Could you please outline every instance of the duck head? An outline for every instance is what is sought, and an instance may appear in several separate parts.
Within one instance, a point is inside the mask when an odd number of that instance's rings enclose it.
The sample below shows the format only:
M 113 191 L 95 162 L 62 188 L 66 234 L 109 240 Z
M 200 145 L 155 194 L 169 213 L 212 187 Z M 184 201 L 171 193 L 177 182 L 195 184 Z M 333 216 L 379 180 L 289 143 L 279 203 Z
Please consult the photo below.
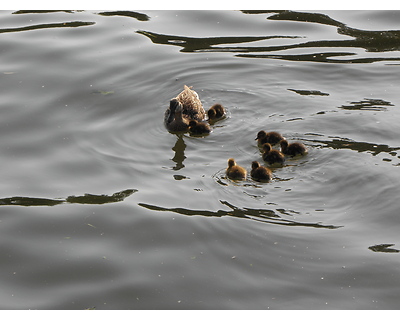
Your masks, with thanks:
M 262 145 L 262 148 L 265 153 L 267 153 L 271 151 L 272 149 L 272 148 L 271 144 L 267 143 L 266 143 Z
M 252 164 L 252 168 L 253 170 L 259 167 L 260 167 L 260 163 L 257 161 L 253 161 Z
M 260 130 L 262 131 L 259 131 L 255 140 L 262 139 L 266 137 L 267 133 L 263 130 Z
M 168 109 L 167 110 L 166 114 L 165 121 L 167 124 L 170 123 L 174 120 L 176 109 L 179 105 L 180 104 L 178 100 L 177 99 L 173 99 L 171 100 L 170 101 L 170 105 Z

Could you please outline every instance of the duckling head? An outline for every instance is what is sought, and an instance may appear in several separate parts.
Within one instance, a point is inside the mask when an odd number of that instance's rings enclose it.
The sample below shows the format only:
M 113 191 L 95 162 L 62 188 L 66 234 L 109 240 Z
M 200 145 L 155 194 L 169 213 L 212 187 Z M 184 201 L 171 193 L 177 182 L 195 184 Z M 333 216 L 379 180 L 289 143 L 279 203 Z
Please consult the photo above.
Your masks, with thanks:
M 287 140 L 281 140 L 280 145 L 282 149 L 282 150 L 286 150 L 288 146 L 288 144 Z
M 268 143 L 264 143 L 262 146 L 263 151 L 266 153 L 270 152 L 272 149 L 272 148 L 271 144 Z
M 252 164 L 252 168 L 253 170 L 259 167 L 260 167 L 260 163 L 257 161 L 253 161 Z
M 217 114 L 215 110 L 210 108 L 207 112 L 209 119 L 213 119 L 216 118 L 216 114 Z
M 230 168 L 236 165 L 236 163 L 234 159 L 233 158 L 229 158 L 231 159 L 228 159 L 228 167 Z
M 189 123 L 189 132 L 194 135 L 201 135 L 208 134 L 212 131 L 211 130 L 207 123 L 201 122 L 199 122 L 195 120 L 190 120 Z
M 189 123 L 189 127 L 193 127 L 197 125 L 199 123 L 195 120 L 190 120 Z
M 209 109 L 208 114 L 210 118 L 220 118 L 224 116 L 225 114 L 225 109 L 221 104 L 217 103 L 218 104 L 215 104 Z
M 266 137 L 267 135 L 266 131 L 262 130 L 260 131 L 259 131 L 255 140 L 262 139 Z

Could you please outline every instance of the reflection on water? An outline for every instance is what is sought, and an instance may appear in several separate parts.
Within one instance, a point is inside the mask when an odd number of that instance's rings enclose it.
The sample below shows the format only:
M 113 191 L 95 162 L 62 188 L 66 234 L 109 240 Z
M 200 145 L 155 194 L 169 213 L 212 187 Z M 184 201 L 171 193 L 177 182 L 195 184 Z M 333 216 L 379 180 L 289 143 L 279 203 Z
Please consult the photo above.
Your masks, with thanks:
M 40 29 L 59 28 L 65 28 L 78 27 L 94 25 L 96 23 L 94 22 L 89 22 L 76 21 L 72 22 L 56 23 L 47 24 L 43 24 L 27 26 L 26 27 L 12 28 L 0 29 L 0 33 L 7 33 L 24 31 L 28 31 Z
M 138 191 L 139 190 L 133 189 L 128 189 L 109 195 L 102 195 L 86 194 L 82 196 L 70 196 L 65 199 L 49 199 L 43 198 L 21 197 L 14 197 L 4 198 L 0 199 L 0 206 L 14 205 L 15 206 L 52 206 L 66 203 L 85 204 L 102 204 L 113 203 L 122 201 L 129 196 Z
M 118 16 L 129 17 L 134 18 L 140 21 L 146 21 L 150 20 L 150 17 L 148 15 L 136 12 L 130 11 L 109 11 L 105 12 L 98 13 L 99 15 L 108 16 Z
M 251 14 L 253 13 L 257 14 L 264 13 L 278 13 L 274 15 L 267 18 L 273 20 L 278 20 L 299 21 L 313 23 L 317 23 L 334 26 L 341 27 L 346 27 L 343 23 L 337 21 L 324 14 L 317 13 L 299 12 L 292 11 L 288 10 L 278 11 L 248 11 L 241 11 L 247 14 Z
M 253 37 L 249 36 L 241 37 L 214 37 L 200 38 L 179 36 L 160 34 L 142 30 L 137 31 L 137 33 L 147 36 L 153 43 L 160 44 L 164 44 L 182 47 L 181 52 L 200 52 L 204 51 L 215 52 L 250 52 L 250 48 L 242 47 L 234 47 L 230 46 L 222 47 L 216 45 L 227 44 L 235 44 L 253 42 L 264 40 L 269 40 L 285 38 L 291 39 L 299 37 L 295 36 L 257 36 Z
M 394 106 L 392 103 L 381 99 L 365 99 L 360 101 L 350 102 L 351 105 L 342 105 L 340 108 L 347 110 L 368 110 L 379 111 L 383 111 L 387 110 L 386 106 Z
M 2 174 L 1 222 L 2 296 L 0 308 L 64 309 L 89 307 L 122 309 L 213 308 L 369 308 L 372 300 L 377 301 L 376 308 L 396 308 L 399 283 L 395 261 L 399 252 L 396 226 L 399 221 L 398 186 L 399 145 L 396 139 L 398 126 L 397 68 L 373 61 L 399 60 L 399 31 L 366 31 L 375 12 L 335 13 L 335 17 L 351 16 L 353 28 L 325 14 L 289 11 L 143 11 L 20 11 L 3 13 L 4 23 L 0 32 L 5 44 L 3 62 L 0 151 Z M 198 89 L 205 106 L 220 102 L 230 108 L 227 119 L 215 126 L 212 134 L 204 138 L 171 134 L 161 125 L 166 103 L 185 83 Z M 283 168 L 274 168 L 272 183 L 264 184 L 249 179 L 238 182 L 231 181 L 225 176 L 226 160 L 231 156 L 249 170 L 252 160 L 263 161 L 254 139 L 260 129 L 280 131 L 288 140 L 304 142 L 310 150 L 308 156 L 288 159 Z M 389 15 L 393 20 L 398 14 L 377 13 L 376 25 Z M 225 255 L 238 257 L 227 267 Z M 102 226 L 102 230 L 86 229 L 87 225 Z M 90 189 L 96 194 L 83 194 Z M 197 255 L 199 259 L 185 259 Z
M 305 95 L 305 96 L 309 95 L 326 96 L 330 96 L 328 95 L 330 94 L 326 93 L 316 90 L 303 90 L 289 89 L 287 90 L 292 91 L 300 95 Z
M 381 245 L 377 245 L 371 246 L 369 248 L 370 250 L 375 252 L 392 253 L 399 253 L 400 251 L 400 250 L 392 248 L 389 248 L 395 245 L 393 244 L 379 244 Z
M 291 216 L 294 213 L 298 214 L 298 212 L 290 211 L 283 209 L 277 209 L 273 210 L 265 209 L 239 208 L 226 201 L 220 201 L 220 203 L 230 208 L 232 210 L 219 210 L 215 212 L 206 210 L 194 210 L 182 208 L 165 208 L 153 205 L 141 203 L 138 203 L 138 205 L 151 210 L 158 211 L 168 211 L 190 216 L 199 215 L 209 217 L 217 217 L 232 216 L 238 218 L 250 219 L 271 224 L 290 226 L 295 226 L 319 228 L 334 229 L 340 228 L 342 226 L 326 225 L 318 223 L 304 223 L 282 218 L 278 213 Z
M 309 61 L 331 63 L 370 63 L 380 61 L 400 61 L 400 57 L 346 58 L 344 57 L 357 55 L 353 52 L 314 52 L 310 54 L 288 54 L 282 55 L 258 54 L 261 52 L 281 51 L 300 48 L 362 48 L 369 52 L 377 52 L 398 51 L 400 48 L 400 31 L 395 30 L 383 31 L 377 31 L 361 30 L 349 27 L 343 23 L 335 20 L 324 14 L 289 11 L 281 11 L 277 12 L 271 11 L 241 11 L 247 14 L 268 14 L 277 13 L 268 17 L 269 20 L 282 20 L 315 23 L 337 27 L 338 34 L 352 37 L 355 39 L 343 40 L 324 40 L 310 41 L 293 44 L 274 46 L 253 46 L 249 47 L 241 46 L 218 46 L 222 44 L 239 44 L 259 41 L 263 40 L 282 39 L 295 39 L 304 37 L 283 35 L 281 36 L 235 37 L 221 37 L 197 38 L 160 34 L 141 30 L 136 32 L 146 36 L 155 43 L 177 46 L 183 47 L 182 52 L 199 52 L 203 51 L 216 52 L 245 52 L 235 56 L 247 58 L 261 58 L 278 59 L 294 61 Z M 342 59 L 331 59 L 336 57 L 342 57 Z
M 13 14 L 33 14 L 38 13 L 36 14 L 52 13 L 61 12 L 68 13 L 72 13 L 76 11 L 74 10 L 19 10 L 12 13 Z
M 186 145 L 183 138 L 183 134 L 177 134 L 177 140 L 173 148 L 172 149 L 175 153 L 174 157 L 172 159 L 176 164 L 173 168 L 173 170 L 179 170 L 185 167 L 183 163 L 186 157 L 184 153 L 186 148 Z
M 360 142 L 345 138 L 334 138 L 331 140 L 326 140 L 306 139 L 304 140 L 312 142 L 317 143 L 317 146 L 324 148 L 341 149 L 349 149 L 360 152 L 368 152 L 375 156 L 383 152 L 392 155 L 396 155 L 396 151 L 400 149 L 400 147 L 389 147 L 388 145 L 368 143 L 369 142 Z

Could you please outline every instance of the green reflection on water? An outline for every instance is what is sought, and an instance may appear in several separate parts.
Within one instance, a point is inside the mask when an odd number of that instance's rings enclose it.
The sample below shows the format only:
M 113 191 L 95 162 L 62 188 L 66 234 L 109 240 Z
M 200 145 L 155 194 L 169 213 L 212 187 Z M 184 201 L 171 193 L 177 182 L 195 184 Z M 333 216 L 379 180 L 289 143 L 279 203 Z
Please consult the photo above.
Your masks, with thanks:
M 400 250 L 395 249 L 390 247 L 394 246 L 394 244 L 381 244 L 379 245 L 370 246 L 369 248 L 370 250 L 375 252 L 392 253 L 396 253 L 400 252 Z
M 210 51 L 217 52 L 232 52 L 243 51 L 248 52 L 249 49 L 242 47 L 213 47 L 216 45 L 227 44 L 246 43 L 270 39 L 289 38 L 300 38 L 297 36 L 255 36 L 233 37 L 212 37 L 200 38 L 179 36 L 160 34 L 142 30 L 137 31 L 137 33 L 147 36 L 153 43 L 160 44 L 164 44 L 183 47 L 182 52 Z
M 138 191 L 139 190 L 133 189 L 128 189 L 109 195 L 102 195 L 86 194 L 82 196 L 70 196 L 65 199 L 52 199 L 44 198 L 22 197 L 19 196 L 0 199 L 0 206 L 10 205 L 23 206 L 53 206 L 61 204 L 69 203 L 82 204 L 102 204 L 113 203 L 122 201 L 129 196 Z
M 238 218 L 244 218 L 266 223 L 290 226 L 296 226 L 320 228 L 331 229 L 336 229 L 343 226 L 325 225 L 318 223 L 304 223 L 282 218 L 277 212 L 287 215 L 294 212 L 292 211 L 288 212 L 287 210 L 281 209 L 274 210 L 268 209 L 239 208 L 225 201 L 219 201 L 224 205 L 225 205 L 232 210 L 220 210 L 216 211 L 200 210 L 194 210 L 182 208 L 166 208 L 148 204 L 138 203 L 139 206 L 155 211 L 168 211 L 190 216 L 200 215 L 210 217 L 215 217 L 232 216 Z
M 381 99 L 370 99 L 366 98 L 366 99 L 359 101 L 350 102 L 350 105 L 342 105 L 340 108 L 347 110 L 366 110 L 379 111 L 383 111 L 387 110 L 386 106 L 394 106 L 392 103 Z
M 383 152 L 393 155 L 396 155 L 395 151 L 399 150 L 400 147 L 389 147 L 388 145 L 368 143 L 369 142 L 361 142 L 343 138 L 334 138 L 331 140 L 306 140 L 308 141 L 316 143 L 321 147 L 325 148 L 340 149 L 349 149 L 360 152 L 369 152 L 375 156 Z
M 89 22 L 75 21 L 73 22 L 57 23 L 33 25 L 24 27 L 14 28 L 10 28 L 0 29 L 0 33 L 8 33 L 13 32 L 28 31 L 40 29 L 56 28 L 75 27 L 79 27 L 93 25 L 96 23 L 94 22 Z
M 331 63 L 371 63 L 379 61 L 400 61 L 400 57 L 379 57 L 347 58 L 358 54 L 351 52 L 314 52 L 307 54 L 286 54 L 282 55 L 270 54 L 259 54 L 263 52 L 282 51 L 290 49 L 303 48 L 362 48 L 369 52 L 378 52 L 399 51 L 400 47 L 400 30 L 377 31 L 363 30 L 352 28 L 341 22 L 335 20 L 324 14 L 289 11 L 283 11 L 241 11 L 246 14 L 265 14 L 275 13 L 267 20 L 280 20 L 322 24 L 328 26 L 332 26 L 337 28 L 337 33 L 346 36 L 352 37 L 354 39 L 336 40 L 323 40 L 309 41 L 291 44 L 268 46 L 234 46 L 231 44 L 240 44 L 265 40 L 289 38 L 287 39 L 305 38 L 301 36 L 285 35 L 263 36 L 215 37 L 196 38 L 162 34 L 141 30 L 136 32 L 149 38 L 153 43 L 177 46 L 182 47 L 182 52 L 197 52 L 201 51 L 214 52 L 242 52 L 235 57 L 250 58 L 257 58 L 278 59 L 292 61 L 307 61 Z M 336 57 L 342 57 L 339 59 L 331 59 Z M 230 46 L 222 46 L 225 44 Z
M 104 12 L 98 13 L 99 15 L 106 16 L 118 16 L 129 17 L 134 18 L 140 21 L 146 21 L 150 20 L 150 17 L 148 15 L 136 12 L 130 11 L 108 11 Z

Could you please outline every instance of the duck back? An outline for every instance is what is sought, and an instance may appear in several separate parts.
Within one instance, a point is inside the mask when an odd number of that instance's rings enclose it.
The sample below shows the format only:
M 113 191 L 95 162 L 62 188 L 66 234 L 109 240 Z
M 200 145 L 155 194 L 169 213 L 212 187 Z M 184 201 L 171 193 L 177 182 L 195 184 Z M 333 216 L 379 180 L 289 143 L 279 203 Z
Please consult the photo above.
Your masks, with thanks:
M 206 113 L 198 96 L 197 92 L 193 90 L 189 87 L 185 85 L 183 91 L 177 95 L 176 100 L 182 104 L 182 109 L 183 117 L 188 118 L 186 119 L 193 120 L 202 121 L 206 118 Z

